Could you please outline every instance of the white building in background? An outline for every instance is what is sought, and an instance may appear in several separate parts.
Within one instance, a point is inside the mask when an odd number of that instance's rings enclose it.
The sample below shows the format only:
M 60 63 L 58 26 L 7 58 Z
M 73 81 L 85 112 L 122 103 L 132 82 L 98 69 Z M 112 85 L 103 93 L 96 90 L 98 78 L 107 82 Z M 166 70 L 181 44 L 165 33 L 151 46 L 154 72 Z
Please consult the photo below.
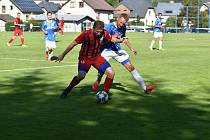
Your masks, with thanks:
M 69 0 L 71 1 L 67 1 L 58 12 L 58 14 L 63 15 L 86 15 L 94 19 L 95 20 L 100 20 L 106 23 L 109 23 L 112 18 L 113 20 L 113 14 L 114 8 L 108 4 L 108 3 L 103 0 Z
M 16 17 L 18 12 L 22 14 L 21 17 L 22 20 L 24 21 L 28 20 L 32 17 L 34 16 L 32 15 L 42 14 L 43 12 L 41 8 L 32 0 L 0 0 L 0 14 L 8 14 L 14 17 Z M 28 6 L 25 6 L 26 5 Z
M 173 1 L 168 2 L 170 3 L 163 2 L 159 2 L 156 9 L 156 13 L 159 14 L 157 13 L 162 13 L 163 22 L 166 22 L 169 17 L 174 17 L 178 16 L 181 12 L 181 9 L 184 7 L 182 3 L 176 3 Z
M 64 27 L 64 32 L 81 32 L 87 29 L 91 28 L 92 24 L 94 21 L 95 20 L 90 17 L 85 15 L 58 15 L 58 17 L 60 20 L 63 16 L 64 18 L 64 22 L 65 20 Z M 46 20 L 47 16 L 45 15 L 38 15 L 33 18 L 33 20 L 34 20 L 42 22 L 45 20 Z
M 0 14 L 0 32 L 5 31 L 5 26 L 7 22 L 10 22 L 14 20 L 14 17 L 10 16 L 12 15 L 6 14 Z
M 145 26 L 148 26 L 153 25 L 156 19 L 156 15 L 155 10 L 154 8 L 148 8 L 147 13 L 146 11 L 145 18 L 141 21 L 143 21 Z

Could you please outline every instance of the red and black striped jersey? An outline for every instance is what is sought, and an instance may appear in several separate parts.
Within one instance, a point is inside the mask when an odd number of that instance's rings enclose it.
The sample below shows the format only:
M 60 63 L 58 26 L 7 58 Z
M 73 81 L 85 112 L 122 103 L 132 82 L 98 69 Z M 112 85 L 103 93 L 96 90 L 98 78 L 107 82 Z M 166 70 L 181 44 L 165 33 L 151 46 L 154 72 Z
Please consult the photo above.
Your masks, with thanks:
M 93 29 L 88 29 L 90 30 L 87 30 L 81 33 L 75 40 L 78 44 L 82 44 L 80 51 L 79 58 L 85 58 L 83 57 L 92 58 L 97 56 L 101 53 L 100 49 L 100 46 L 110 41 L 111 41 L 112 38 L 110 34 L 106 31 L 104 31 L 103 36 L 102 34 L 101 38 L 98 38 L 94 35 L 93 30 Z
M 20 18 L 16 17 L 14 20 L 14 24 L 21 24 L 21 22 Z M 20 26 L 18 25 L 13 25 L 15 26 L 15 30 L 21 29 L 20 28 Z

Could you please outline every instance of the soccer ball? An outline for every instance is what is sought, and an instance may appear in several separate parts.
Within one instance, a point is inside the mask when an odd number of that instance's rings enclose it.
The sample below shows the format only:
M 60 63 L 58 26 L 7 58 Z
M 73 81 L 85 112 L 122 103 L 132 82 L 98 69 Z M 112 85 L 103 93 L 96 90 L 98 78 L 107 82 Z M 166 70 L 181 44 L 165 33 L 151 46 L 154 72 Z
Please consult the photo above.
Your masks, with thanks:
M 96 97 L 96 101 L 99 103 L 104 104 L 108 102 L 109 96 L 106 92 L 102 91 L 98 91 L 100 92 L 97 92 Z

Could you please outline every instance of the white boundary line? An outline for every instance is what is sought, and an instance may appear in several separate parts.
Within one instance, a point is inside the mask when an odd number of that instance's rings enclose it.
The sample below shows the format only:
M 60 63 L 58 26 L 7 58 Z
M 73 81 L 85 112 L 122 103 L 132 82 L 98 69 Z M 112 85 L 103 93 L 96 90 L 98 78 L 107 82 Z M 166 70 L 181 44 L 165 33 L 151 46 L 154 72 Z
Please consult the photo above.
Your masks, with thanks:
M 47 62 L 47 60 L 33 60 L 29 59 L 15 58 L 0 58 L 0 60 L 10 60 L 23 61 L 37 62 Z M 73 64 L 71 63 L 65 62 L 61 62 L 67 64 Z M 76 64 L 75 62 L 74 64 Z
M 78 66 L 76 65 L 64 65 L 60 66 L 57 66 L 45 67 L 31 68 L 26 68 L 18 69 L 4 70 L 0 70 L 0 74 L 2 72 L 8 72 L 19 71 L 32 70 L 36 70 L 45 69 L 58 68 L 65 67 L 69 66 L 67 67 L 72 66 L 73 67 L 74 66 Z

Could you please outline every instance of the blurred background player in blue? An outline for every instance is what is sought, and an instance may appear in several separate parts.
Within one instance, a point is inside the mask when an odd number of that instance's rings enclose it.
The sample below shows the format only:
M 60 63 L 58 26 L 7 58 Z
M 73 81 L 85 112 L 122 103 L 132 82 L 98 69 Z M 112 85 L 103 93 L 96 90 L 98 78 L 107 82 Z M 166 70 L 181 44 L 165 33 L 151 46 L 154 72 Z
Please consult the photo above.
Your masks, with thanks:
M 101 47 L 102 51 L 101 56 L 102 56 L 108 61 L 112 58 L 114 59 L 123 65 L 132 75 L 139 85 L 141 85 L 147 95 L 151 95 L 151 92 L 154 88 L 154 86 L 146 86 L 144 81 L 133 65 L 129 59 L 129 56 L 127 52 L 121 48 L 120 43 L 119 43 L 110 42 Z M 117 21 L 107 24 L 106 28 L 105 28 L 109 33 L 110 35 L 119 39 L 119 38 L 126 38 L 126 39 L 122 42 L 132 51 L 132 53 L 136 55 L 137 53 L 136 49 L 132 47 L 132 46 L 129 41 L 126 37 L 126 23 L 128 22 L 129 18 L 129 17 L 127 14 L 123 13 L 118 16 Z M 103 75 L 103 73 L 98 72 L 98 74 L 97 78 L 95 82 L 92 86 L 92 90 L 95 91 L 96 91 L 98 87 L 100 82 Z
M 154 37 L 152 41 L 150 46 L 150 50 L 151 50 L 155 49 L 153 47 L 157 39 L 159 39 L 159 50 L 164 50 L 162 46 L 163 46 L 163 35 L 162 31 L 165 27 L 165 25 L 163 24 L 161 19 L 162 13 L 158 13 L 157 19 L 155 21 L 155 25 L 153 26 L 154 28 Z
M 42 26 L 41 27 L 41 28 L 45 35 L 44 37 L 45 41 L 45 50 L 44 54 L 45 56 L 48 60 L 49 61 L 50 61 L 53 54 L 53 51 L 56 47 L 56 43 L 55 39 L 56 31 L 58 27 L 57 28 L 57 24 L 54 19 L 53 21 L 52 18 L 52 14 L 53 13 L 49 12 L 47 14 L 47 20 L 43 22 Z

